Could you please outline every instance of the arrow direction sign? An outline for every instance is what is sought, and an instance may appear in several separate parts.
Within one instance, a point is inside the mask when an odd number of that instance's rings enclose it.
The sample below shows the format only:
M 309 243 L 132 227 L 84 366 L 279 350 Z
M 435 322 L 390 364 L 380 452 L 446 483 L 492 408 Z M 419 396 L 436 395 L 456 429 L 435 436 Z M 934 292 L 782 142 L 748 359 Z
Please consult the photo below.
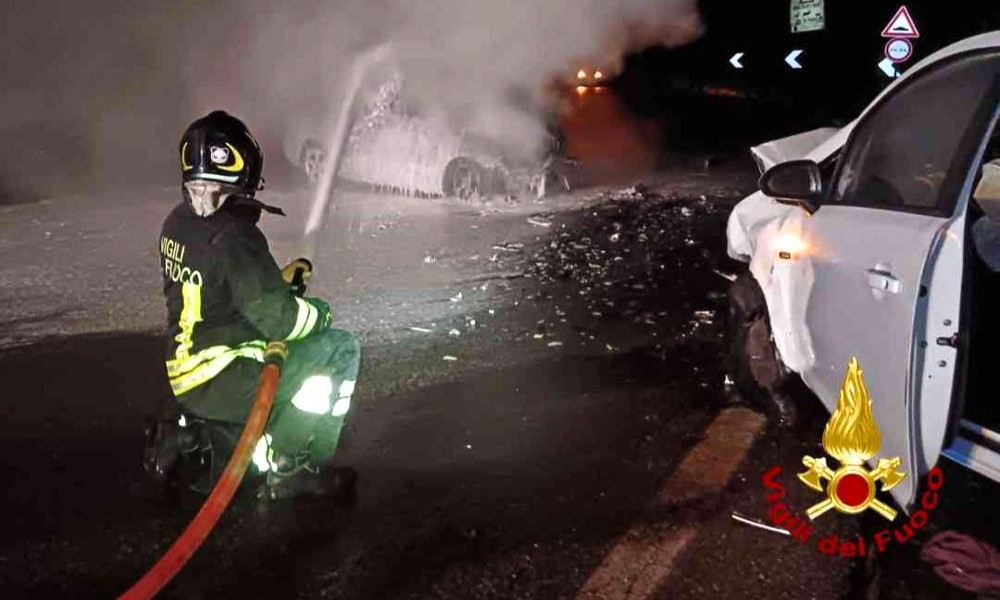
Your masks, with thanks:
M 886 75 L 891 78 L 898 77 L 899 73 L 895 68 L 894 63 L 891 59 L 887 57 L 882 60 L 878 64 L 879 69 Z
M 737 52 L 731 57 L 729 61 L 732 66 L 737 69 L 742 69 L 743 67 L 740 61 L 741 61 L 744 54 L 743 52 Z
M 789 53 L 784 59 L 787 64 L 793 69 L 801 69 L 802 65 L 797 62 L 798 57 L 802 54 L 803 50 L 796 49 Z

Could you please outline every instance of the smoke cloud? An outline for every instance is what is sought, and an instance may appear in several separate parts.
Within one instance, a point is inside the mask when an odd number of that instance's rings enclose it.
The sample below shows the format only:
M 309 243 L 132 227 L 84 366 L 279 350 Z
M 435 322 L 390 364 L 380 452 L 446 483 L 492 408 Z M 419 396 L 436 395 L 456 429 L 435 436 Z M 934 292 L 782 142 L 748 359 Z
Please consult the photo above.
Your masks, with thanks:
M 63 190 L 68 188 L 176 181 L 175 144 L 188 121 L 220 107 L 244 118 L 266 147 L 265 175 L 293 158 L 304 136 L 326 127 L 336 111 L 353 56 L 371 46 L 390 41 L 409 105 L 489 137 L 508 148 L 532 152 L 541 139 L 545 86 L 554 77 L 564 77 L 584 60 L 614 74 L 624 52 L 655 44 L 680 45 L 697 37 L 703 30 L 694 0 L 302 0 L 292 3 L 234 1 L 116 2 L 100 0 L 72 4 L 58 1 L 7 0 L 0 30 L 0 73 L 4 73 L 5 92 L 0 98 L 0 197 L 20 188 Z

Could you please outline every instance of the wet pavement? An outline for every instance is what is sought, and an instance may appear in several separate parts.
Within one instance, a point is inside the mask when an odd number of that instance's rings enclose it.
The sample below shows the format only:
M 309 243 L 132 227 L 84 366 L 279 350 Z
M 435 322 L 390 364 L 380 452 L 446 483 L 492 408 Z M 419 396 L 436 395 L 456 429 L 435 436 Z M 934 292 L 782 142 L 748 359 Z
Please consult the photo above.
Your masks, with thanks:
M 372 196 L 349 197 L 338 207 L 313 292 L 332 299 L 341 326 L 362 333 L 365 361 L 337 463 L 354 465 L 361 477 L 353 507 L 306 501 L 266 505 L 253 501 L 248 484 L 204 546 L 161 596 L 165 598 L 760 598 L 862 598 L 864 579 L 860 560 L 825 556 L 815 549 L 819 534 L 855 537 L 864 523 L 838 514 L 818 524 L 809 544 L 736 522 L 731 513 L 766 522 L 768 506 L 760 474 L 779 465 L 790 506 L 807 507 L 815 498 L 793 478 L 804 453 L 816 454 L 825 417 L 804 392 L 804 417 L 798 429 L 780 430 L 745 409 L 724 383 L 723 345 L 726 279 L 741 266 L 725 259 L 724 224 L 732 205 L 753 185 L 753 173 L 736 166 L 730 172 L 667 174 L 639 189 L 586 191 L 541 202 L 472 204 Z M 115 327 L 118 298 L 105 283 L 76 290 L 84 305 L 73 322 L 52 325 L 26 307 L 17 327 L 7 308 L 6 348 L 0 352 L 0 376 L 9 390 L 7 416 L 0 425 L 0 467 L 8 474 L 3 499 L 7 522 L 0 532 L 0 595 L 5 598 L 108 597 L 124 591 L 163 552 L 199 507 L 194 496 L 165 501 L 144 487 L 140 466 L 143 419 L 165 393 L 159 316 L 122 309 L 130 318 Z M 886 598 L 966 597 L 944 585 L 907 548 L 886 561 L 877 584 Z M 127 222 L 158 213 L 145 205 L 125 214 L 118 244 L 135 247 L 120 265 L 145 303 L 158 301 L 156 277 L 141 270 L 155 258 Z M 40 244 L 23 231 L 6 238 L 25 261 L 59 269 L 46 252 Z M 270 229 L 279 258 L 294 253 L 295 227 L 280 224 Z M 646 579 L 625 580 L 630 556 L 651 556 Z M 726 418 L 737 423 L 762 423 L 742 436 L 719 426 Z M 18 298 L 16 286 L 0 286 L 5 304 Z M 969 496 L 979 502 L 996 496 L 991 487 Z M 974 489 L 951 470 L 947 474 L 963 490 Z M 100 244 L 101 227 L 85 225 Z M 24 214 L 4 213 L 10 223 Z

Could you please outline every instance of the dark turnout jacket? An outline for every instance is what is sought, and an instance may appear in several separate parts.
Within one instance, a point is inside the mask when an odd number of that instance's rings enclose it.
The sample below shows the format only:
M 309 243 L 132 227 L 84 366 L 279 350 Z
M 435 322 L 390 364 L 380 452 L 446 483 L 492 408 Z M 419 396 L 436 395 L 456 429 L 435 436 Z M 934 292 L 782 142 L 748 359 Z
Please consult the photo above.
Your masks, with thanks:
M 270 252 L 266 238 L 256 225 L 262 205 L 252 198 L 228 198 L 219 211 L 208 217 L 197 216 L 186 200 L 177 205 L 165 220 L 159 240 L 159 252 L 168 316 L 167 371 L 174 394 L 179 395 L 209 381 L 238 356 L 262 360 L 266 340 L 298 340 L 314 331 L 319 320 L 317 308 L 292 294 Z

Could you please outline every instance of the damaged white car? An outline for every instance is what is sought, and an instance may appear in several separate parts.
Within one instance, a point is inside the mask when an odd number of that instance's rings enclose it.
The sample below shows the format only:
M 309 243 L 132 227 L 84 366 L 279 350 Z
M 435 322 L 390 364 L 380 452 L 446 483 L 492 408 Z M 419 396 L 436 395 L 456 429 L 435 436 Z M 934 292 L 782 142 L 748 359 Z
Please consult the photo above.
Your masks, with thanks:
M 1000 382 L 990 378 L 1000 326 L 996 307 L 1000 305 L 1000 87 L 1000 31 L 957 42 L 919 62 L 884 90 L 853 122 L 841 129 L 820 129 L 753 148 L 762 171 L 761 190 L 739 203 L 730 216 L 727 232 L 729 256 L 749 263 L 749 271 L 734 281 L 730 296 L 735 379 L 745 393 L 780 397 L 790 377 L 799 376 L 829 410 L 835 410 L 845 370 L 852 355 L 860 361 L 882 437 L 881 456 L 900 456 L 909 475 L 890 492 L 904 508 L 913 504 L 921 478 L 944 455 L 1000 482 Z

